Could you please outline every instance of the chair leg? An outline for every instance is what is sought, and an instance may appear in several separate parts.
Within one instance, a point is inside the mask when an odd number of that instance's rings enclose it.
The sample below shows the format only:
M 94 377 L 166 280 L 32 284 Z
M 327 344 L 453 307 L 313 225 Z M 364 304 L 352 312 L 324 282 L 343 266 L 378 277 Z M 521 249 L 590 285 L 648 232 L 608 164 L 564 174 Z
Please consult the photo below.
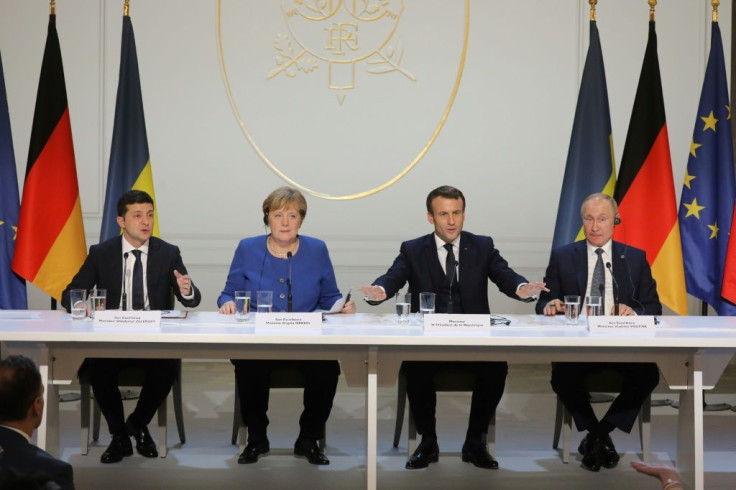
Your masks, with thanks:
M 173 403 L 177 430 L 181 444 L 186 442 L 183 413 L 182 391 L 181 372 L 181 363 L 179 363 L 178 372 L 172 388 L 173 396 Z
M 234 393 L 234 409 L 232 429 L 231 442 L 232 445 L 236 445 L 238 442 L 239 429 L 243 424 L 241 411 L 240 404 L 240 400 L 237 388 L 237 386 Z
M 487 446 L 487 449 L 490 455 L 495 458 L 496 436 L 496 412 L 494 411 L 490 420 L 487 432 L 485 435 L 485 442 Z
M 553 440 L 553 448 L 558 450 L 559 443 L 562 427 L 563 419 L 564 407 L 559 397 L 556 397 L 556 405 L 555 422 Z
M 167 455 L 167 402 L 168 396 L 162 403 L 158 409 L 158 419 L 159 441 L 159 456 L 164 459 Z
M 99 438 L 100 427 L 101 417 L 101 411 L 98 403 L 95 398 L 93 406 L 93 440 L 96 442 Z
M 562 459 L 564 464 L 568 464 L 569 462 L 571 446 L 572 422 L 572 416 L 570 412 L 563 406 L 563 425 L 562 429 L 563 433 L 563 452 Z
M 393 442 L 393 447 L 397 448 L 399 444 L 402 430 L 407 397 L 406 392 L 406 379 L 403 371 L 400 371 L 398 378 L 398 385 L 396 417 L 395 428 Z
M 90 384 L 81 384 L 80 388 L 81 398 L 81 454 L 86 455 L 88 454 L 89 444 L 90 420 L 90 406 L 91 402 L 90 391 Z
M 409 407 L 408 426 L 408 452 L 410 457 L 416 448 L 417 431 L 415 422 L 411 411 L 411 407 Z
M 641 408 L 639 416 L 639 428 L 642 451 L 642 458 L 643 462 L 648 463 L 650 459 L 651 446 L 651 397 L 648 397 L 645 401 Z

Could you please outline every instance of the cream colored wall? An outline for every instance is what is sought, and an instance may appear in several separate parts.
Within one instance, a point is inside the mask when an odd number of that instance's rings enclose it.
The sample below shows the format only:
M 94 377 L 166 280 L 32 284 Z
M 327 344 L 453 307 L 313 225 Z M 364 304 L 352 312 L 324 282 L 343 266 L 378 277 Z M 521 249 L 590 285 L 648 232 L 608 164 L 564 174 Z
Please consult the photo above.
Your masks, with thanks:
M 466 230 L 491 235 L 512 266 L 531 279 L 541 278 L 548 255 L 580 78 L 588 41 L 587 0 L 542 0 L 518 1 L 470 0 L 466 61 L 456 98 L 440 134 L 413 170 L 388 189 L 362 199 L 338 201 L 309 197 L 309 213 L 302 232 L 327 240 L 341 289 L 368 283 L 390 265 L 402 240 L 429 232 L 423 200 L 430 189 L 447 182 L 464 190 L 468 203 Z M 325 63 L 312 73 L 266 80 L 265 74 L 274 68 L 273 34 L 286 31 L 280 1 L 223 2 L 223 31 L 229 69 L 239 107 L 255 139 L 286 174 L 331 195 L 351 194 L 380 185 L 408 165 L 430 136 L 447 103 L 455 79 L 464 33 L 465 1 L 407 0 L 396 34 L 405 48 L 403 64 L 417 80 L 398 75 L 369 76 L 369 65 L 356 64 L 356 85 L 340 106 L 337 93 L 327 88 Z M 188 0 L 132 1 L 131 12 L 136 38 L 162 237 L 180 246 L 189 271 L 203 292 L 202 309 L 214 309 L 238 238 L 263 232 L 259 209 L 266 192 L 285 183 L 266 167 L 242 134 L 226 97 L 218 59 L 214 1 Z M 58 0 L 57 12 L 88 245 L 97 241 L 103 204 L 119 63 L 122 1 Z M 677 196 L 684 171 L 709 46 L 710 28 L 709 1 L 666 0 L 657 7 L 659 51 Z M 22 184 L 48 14 L 47 2 L 8 0 L 0 3 L 0 38 L 19 176 Z M 600 0 L 597 18 L 604 52 L 617 163 L 621 156 L 647 36 L 646 0 Z M 531 312 L 531 307 L 508 299 L 492 290 L 492 308 L 496 311 Z M 721 5 L 721 27 L 730 60 L 731 1 Z M 31 287 L 30 307 L 45 308 L 49 301 Z M 360 32 L 366 37 L 374 25 L 365 25 Z

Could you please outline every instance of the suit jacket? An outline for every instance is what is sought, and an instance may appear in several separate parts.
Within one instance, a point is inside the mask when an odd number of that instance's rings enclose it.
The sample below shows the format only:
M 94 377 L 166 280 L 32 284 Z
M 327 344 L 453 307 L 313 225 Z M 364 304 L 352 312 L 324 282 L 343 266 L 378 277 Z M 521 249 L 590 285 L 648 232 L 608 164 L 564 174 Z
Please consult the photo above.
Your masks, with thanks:
M 463 231 L 460 238 L 458 260 L 459 264 L 458 281 L 453 289 L 454 299 L 454 312 L 479 314 L 490 313 L 488 298 L 488 279 L 494 282 L 501 292 L 512 298 L 519 299 L 516 293 L 518 285 L 529 281 L 511 269 L 495 247 L 491 237 L 476 235 Z M 388 299 L 391 299 L 408 281 L 412 299 L 412 311 L 418 311 L 419 292 L 434 292 L 436 295 L 435 312 L 446 312 L 449 303 L 450 285 L 438 257 L 434 233 L 403 242 L 400 248 L 400 253 L 386 273 L 372 284 L 384 287 Z
M 68 463 L 57 459 L 41 449 L 29 443 L 23 436 L 8 428 L 0 426 L 0 483 L 11 475 L 15 477 L 36 476 L 42 481 L 50 480 L 56 483 L 64 490 L 74 490 L 72 466 Z
M 631 307 L 637 314 L 660 315 L 662 311 L 657 292 L 656 283 L 651 274 L 651 270 L 643 250 L 613 241 L 612 246 L 612 273 L 615 279 L 614 285 L 614 297 L 618 296 L 618 301 Z M 582 240 L 558 248 L 552 251 L 549 264 L 545 274 L 545 281 L 549 292 L 542 291 L 536 306 L 536 313 L 541 314 L 546 304 L 553 299 L 561 299 L 566 295 L 586 296 L 588 269 L 588 259 L 586 241 Z
M 111 308 L 117 308 L 120 303 L 123 277 L 122 237 L 115 237 L 91 247 L 85 262 L 62 294 L 62 305 L 70 312 L 69 290 L 74 289 L 83 289 L 88 290 L 96 286 L 107 291 L 107 301 Z M 189 300 L 183 299 L 174 274 L 174 270 L 187 275 L 178 247 L 152 236 L 149 241 L 146 278 L 149 304 L 152 310 L 172 309 L 174 305 L 172 291 L 184 307 L 195 307 L 201 302 L 201 292 L 192 284 L 194 298 Z

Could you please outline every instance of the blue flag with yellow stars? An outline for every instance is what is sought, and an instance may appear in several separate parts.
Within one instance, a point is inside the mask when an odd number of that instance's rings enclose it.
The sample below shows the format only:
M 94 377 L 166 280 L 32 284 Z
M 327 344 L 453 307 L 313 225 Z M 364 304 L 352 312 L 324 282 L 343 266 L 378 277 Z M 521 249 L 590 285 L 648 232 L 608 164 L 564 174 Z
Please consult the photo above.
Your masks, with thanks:
M 721 290 L 736 193 L 731 126 L 731 113 L 721 35 L 718 23 L 712 22 L 711 48 L 701 95 L 680 202 L 679 216 L 687 292 L 712 306 L 721 315 L 736 315 L 736 306 L 721 297 Z
M 14 273 L 11 268 L 15 247 L 15 239 L 19 215 L 19 199 L 18 184 L 9 115 L 1 56 L 0 57 L 0 309 L 27 309 L 27 297 L 25 281 Z

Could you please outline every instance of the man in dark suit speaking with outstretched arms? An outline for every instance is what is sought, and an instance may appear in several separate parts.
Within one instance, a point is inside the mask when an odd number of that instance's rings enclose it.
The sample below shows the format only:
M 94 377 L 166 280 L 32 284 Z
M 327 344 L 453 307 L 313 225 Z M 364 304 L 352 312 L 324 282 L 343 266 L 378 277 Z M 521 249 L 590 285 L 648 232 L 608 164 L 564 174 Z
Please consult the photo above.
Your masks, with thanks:
M 388 271 L 370 286 L 359 288 L 370 304 L 376 304 L 393 297 L 408 281 L 412 299 L 412 312 L 419 311 L 419 292 L 432 292 L 436 294 L 435 311 L 439 313 L 489 314 L 488 279 L 494 282 L 503 293 L 512 298 L 530 301 L 545 287 L 543 283 L 530 283 L 511 269 L 495 247 L 492 238 L 462 231 L 465 215 L 465 198 L 461 191 L 451 186 L 442 186 L 429 193 L 426 202 L 428 222 L 434 226 L 434 233 L 401 243 L 400 253 Z M 434 385 L 434 372 L 444 368 L 470 370 L 477 378 L 473 392 L 468 427 L 462 450 L 462 460 L 483 468 L 497 469 L 499 464 L 491 457 L 482 441 L 482 434 L 486 432 L 490 420 L 503 394 L 507 369 L 506 362 L 411 362 L 403 362 L 407 383 L 407 393 L 418 431 L 422 436 L 421 442 L 406 464 L 407 469 L 423 468 L 438 460 L 439 450 L 435 428 L 436 395 Z
M 131 189 L 121 197 L 117 205 L 117 221 L 122 230 L 122 235 L 92 246 L 85 262 L 62 294 L 62 306 L 70 310 L 69 290 L 98 288 L 107 290 L 107 305 L 111 308 L 134 310 L 172 310 L 174 295 L 185 307 L 197 307 L 202 296 L 187 274 L 178 247 L 152 236 L 154 225 L 153 200 L 146 192 Z M 135 438 L 137 452 L 146 457 L 158 457 L 157 451 L 147 427 L 157 409 L 166 398 L 175 380 L 178 360 L 173 359 L 86 359 L 81 369 L 88 372 L 94 395 L 107 422 L 113 440 L 100 459 L 104 463 L 115 463 L 132 454 L 131 435 Z M 145 371 L 145 379 L 136 408 L 126 420 L 117 383 L 118 372 L 129 366 L 138 366 Z
M 541 293 L 536 308 L 537 313 L 552 315 L 564 313 L 564 295 L 594 295 L 603 297 L 603 311 L 609 315 L 660 315 L 662 311 L 654 280 L 644 251 L 612 240 L 614 226 L 620 222 L 616 201 L 608 195 L 598 193 L 587 196 L 581 207 L 581 214 L 586 240 L 572 243 L 553 250 L 544 278 L 548 291 Z M 578 429 L 588 431 L 579 448 L 584 466 L 593 471 L 599 471 L 601 467 L 612 468 L 618 463 L 619 458 L 610 436 L 615 427 L 629 433 L 642 405 L 659 382 L 659 372 L 656 363 L 553 363 L 551 385 L 572 415 Z M 585 388 L 585 380 L 590 373 L 605 370 L 618 372 L 624 378 L 624 388 L 602 419 L 598 420 L 591 406 L 588 393 Z

